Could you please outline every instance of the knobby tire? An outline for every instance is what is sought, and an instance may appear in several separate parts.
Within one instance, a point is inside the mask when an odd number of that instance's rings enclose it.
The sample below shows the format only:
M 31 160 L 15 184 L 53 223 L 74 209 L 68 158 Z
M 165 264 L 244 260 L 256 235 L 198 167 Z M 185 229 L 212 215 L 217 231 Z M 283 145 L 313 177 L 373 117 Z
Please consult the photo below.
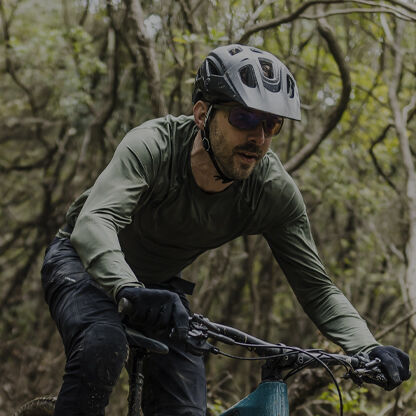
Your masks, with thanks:
M 26 403 L 19 408 L 12 416 L 52 416 L 54 412 L 55 403 L 56 401 L 56 397 L 47 396 L 49 397 L 42 397 L 34 399 Z

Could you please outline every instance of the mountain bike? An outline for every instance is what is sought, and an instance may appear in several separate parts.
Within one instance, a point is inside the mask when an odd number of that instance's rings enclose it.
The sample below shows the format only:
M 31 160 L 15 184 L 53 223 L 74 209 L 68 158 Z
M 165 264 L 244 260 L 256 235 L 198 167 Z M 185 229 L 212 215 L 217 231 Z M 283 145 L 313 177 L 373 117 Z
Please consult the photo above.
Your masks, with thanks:
M 363 382 L 370 382 L 383 387 L 387 381 L 380 368 L 380 359 L 371 360 L 368 355 L 363 353 L 352 356 L 329 353 L 325 351 L 316 349 L 303 349 L 282 344 L 272 344 L 232 327 L 212 322 L 208 319 L 198 314 L 193 314 L 190 318 L 190 328 L 185 342 L 189 351 L 197 355 L 220 354 L 229 358 L 249 360 L 266 360 L 262 372 L 262 378 L 260 383 L 254 391 L 219 416 L 289 416 L 289 407 L 286 380 L 303 369 L 314 367 L 323 367 L 327 371 L 337 390 L 340 404 L 340 415 L 343 416 L 343 407 L 342 396 L 338 383 L 329 367 L 342 366 L 346 371 L 343 377 L 351 379 L 360 386 Z M 150 354 L 166 354 L 169 350 L 166 345 L 154 339 L 149 338 L 129 327 L 125 327 L 129 348 L 129 357 L 126 364 L 129 377 L 128 416 L 141 416 L 141 403 L 144 378 L 142 372 L 144 359 Z M 23 405 L 15 412 L 13 416 L 52 416 L 56 398 L 52 397 L 40 397 Z M 258 357 L 240 357 L 224 352 L 217 346 L 210 343 L 208 339 L 225 344 L 243 347 L 254 353 Z M 119 311 L 124 314 L 129 310 L 129 302 L 123 298 L 119 305 Z

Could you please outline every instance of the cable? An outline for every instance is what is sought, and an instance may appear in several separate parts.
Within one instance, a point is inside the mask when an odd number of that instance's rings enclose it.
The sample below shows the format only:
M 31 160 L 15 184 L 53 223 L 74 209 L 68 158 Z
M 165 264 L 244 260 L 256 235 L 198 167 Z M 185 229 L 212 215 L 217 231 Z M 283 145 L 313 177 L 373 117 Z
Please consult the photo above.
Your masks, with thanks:
M 289 355 L 293 355 L 297 354 L 295 352 L 291 353 L 275 355 L 266 356 L 262 357 L 245 357 L 237 356 L 218 350 L 218 355 L 223 355 L 227 357 L 240 360 L 253 361 L 263 361 L 269 359 L 278 358 Z
M 273 355 L 261 357 L 241 357 L 226 353 L 218 349 L 218 354 L 223 355 L 230 358 L 249 361 L 255 361 L 269 359 L 278 358 L 289 355 L 293 355 L 297 352 L 303 353 L 308 356 L 313 360 L 317 361 L 320 365 L 324 367 L 327 372 L 330 376 L 337 390 L 338 395 L 340 404 L 340 416 L 343 416 L 343 403 L 342 394 L 337 381 L 334 375 L 330 369 L 322 360 L 306 350 L 302 350 L 301 348 L 284 346 L 284 348 L 288 350 L 293 350 L 289 353 L 284 353 Z M 254 348 L 261 347 L 266 348 L 270 348 L 270 346 L 264 346 L 253 344 L 247 344 L 236 342 L 237 345 L 245 346 L 249 346 Z M 342 361 L 331 356 L 331 354 L 327 353 L 322 354 L 321 350 L 320 352 L 322 355 L 326 355 L 338 361 L 343 364 Z M 297 372 L 297 371 L 290 373 L 284 377 L 283 381 L 288 380 L 286 379 Z M 300 371 L 310 364 L 310 362 L 308 362 L 300 368 L 295 370 Z
M 328 357 L 336 361 L 341 365 L 347 370 L 354 369 L 351 363 L 346 362 L 339 358 L 331 354 L 319 349 L 312 349 L 304 350 L 300 348 L 294 347 L 290 347 L 285 345 L 273 344 L 266 345 L 258 344 L 251 344 L 234 341 L 234 345 L 242 346 L 248 348 L 253 348 L 257 349 L 266 348 L 274 348 L 289 349 L 293 351 L 290 353 L 282 353 L 278 355 L 273 355 L 273 357 L 285 356 L 290 355 L 296 354 L 297 352 L 301 352 L 307 354 L 314 359 L 319 357 L 312 356 L 307 353 L 319 353 L 320 355 Z M 309 365 L 313 360 L 307 362 L 302 366 L 294 370 L 285 377 L 287 378 L 296 373 L 300 371 Z
M 345 368 L 348 372 L 355 369 L 351 363 L 324 351 L 315 349 L 305 350 L 295 347 L 291 347 L 280 344 L 254 344 L 236 341 L 231 335 L 229 336 L 221 333 L 224 332 L 217 327 L 217 333 L 214 328 L 210 329 L 214 332 L 208 335 L 217 339 L 221 342 L 225 342 L 232 345 L 236 345 L 251 349 L 282 349 L 284 352 L 277 354 L 268 355 L 260 357 L 246 357 L 236 356 L 222 351 L 218 349 L 216 353 L 233 359 L 251 361 L 255 361 L 280 358 L 295 355 L 301 353 L 311 358 L 311 360 L 307 361 L 303 364 L 298 364 L 298 367 L 289 371 L 283 379 L 284 382 L 290 377 L 304 369 L 314 361 L 320 364 L 330 376 L 337 390 L 340 404 L 340 415 L 343 416 L 343 403 L 342 394 L 337 381 L 333 373 L 328 366 L 322 359 L 329 358 Z M 228 341 L 215 336 L 215 334 L 228 339 Z M 210 326 L 216 326 L 216 323 L 210 323 Z M 249 335 L 243 333 L 243 335 L 247 336 Z

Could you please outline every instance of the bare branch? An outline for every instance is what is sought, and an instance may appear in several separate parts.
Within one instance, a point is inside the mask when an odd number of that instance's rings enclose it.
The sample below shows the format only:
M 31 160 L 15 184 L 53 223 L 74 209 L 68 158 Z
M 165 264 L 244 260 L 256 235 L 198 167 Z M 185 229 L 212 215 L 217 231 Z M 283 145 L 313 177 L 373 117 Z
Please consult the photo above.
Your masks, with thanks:
M 379 173 L 379 174 L 392 189 L 398 194 L 400 194 L 399 190 L 398 190 L 394 184 L 384 172 L 380 165 L 379 164 L 377 159 L 373 150 L 377 144 L 381 143 L 385 138 L 387 134 L 391 127 L 393 127 L 393 124 L 388 124 L 383 130 L 379 136 L 375 141 L 373 141 L 369 150 L 369 153 L 377 172 Z
M 400 398 L 400 402 L 401 408 L 407 408 L 406 404 L 413 399 L 415 394 L 416 394 L 416 386 L 409 391 L 406 392 L 403 397 Z M 397 404 L 396 401 L 390 401 L 384 408 L 379 411 L 379 416 L 386 416 L 390 414 L 390 415 L 396 413 L 393 410 Z
M 318 26 L 318 30 L 321 35 L 326 41 L 330 51 L 336 62 L 341 75 L 342 87 L 341 96 L 335 108 L 326 118 L 327 121 L 320 131 L 295 155 L 285 164 L 285 168 L 291 173 L 300 167 L 316 150 L 323 141 L 335 127 L 341 118 L 348 105 L 351 89 L 351 81 L 348 67 L 344 55 L 332 29 L 324 19 L 320 19 Z
M 381 167 L 378 163 L 377 159 L 374 153 L 375 146 L 383 142 L 388 132 L 395 125 L 392 123 L 390 123 L 385 126 L 383 130 L 377 138 L 373 142 L 372 140 L 371 146 L 369 150 L 370 156 L 377 171 L 383 178 L 390 187 L 399 195 L 401 195 L 399 191 L 392 181 L 390 180 Z M 408 124 L 413 117 L 416 113 L 416 107 L 415 109 L 416 101 L 416 96 L 413 96 L 410 104 L 403 109 L 404 119 L 406 119 Z
M 390 46 L 394 60 L 393 73 L 389 80 L 389 99 L 394 121 L 394 125 L 399 138 L 402 160 L 406 175 L 406 206 L 408 214 L 409 228 L 409 235 L 406 244 L 406 268 L 405 279 L 407 295 L 411 309 L 416 309 L 416 258 L 414 254 L 416 251 L 416 173 L 409 142 L 409 134 L 407 130 L 407 119 L 409 110 L 414 107 L 414 96 L 403 112 L 400 108 L 398 93 L 402 77 L 404 55 L 400 44 L 403 34 L 403 21 L 397 23 L 394 39 L 390 42 Z M 413 316 L 410 321 L 412 329 L 416 332 L 416 317 Z M 386 22 L 382 27 L 388 27 Z
M 247 42 L 249 37 L 253 34 L 263 30 L 269 29 L 294 20 L 300 16 L 304 11 L 311 7 L 315 5 L 322 4 L 327 4 L 344 3 L 343 0 L 314 0 L 305 2 L 292 13 L 286 16 L 281 17 L 274 19 L 249 27 L 246 31 L 240 38 L 237 42 L 243 44 Z
M 391 332 L 397 327 L 401 325 L 406 322 L 415 315 L 416 315 L 416 310 L 413 310 L 397 321 L 393 324 L 385 328 L 381 331 L 375 334 L 375 339 L 379 340 Z
M 126 8 L 123 16 L 120 23 L 117 22 L 113 11 L 113 7 L 111 1 L 107 1 L 107 12 L 110 19 L 111 24 L 112 28 L 116 31 L 117 35 L 120 39 L 126 48 L 132 62 L 137 66 L 138 58 L 137 54 L 135 53 L 134 49 L 129 40 L 122 29 L 126 23 L 128 19 L 128 9 Z
M 289 391 L 289 404 L 291 411 L 298 409 L 304 404 L 307 397 L 312 397 L 316 395 L 323 387 L 327 386 L 329 382 L 327 372 L 323 369 L 318 369 L 314 370 L 310 369 L 307 369 L 302 372 L 302 374 L 295 377 L 290 384 Z
M 199 30 L 194 18 L 194 13 L 192 13 L 191 6 L 189 3 L 189 0 L 179 0 L 180 5 L 185 17 L 186 26 L 187 26 L 191 33 L 197 33 L 200 31 Z
M 254 25 L 256 21 L 260 15 L 266 8 L 274 3 L 274 0 L 270 0 L 262 2 L 259 6 L 258 6 L 256 10 L 254 10 L 250 15 L 249 13 L 248 19 L 249 19 L 246 24 L 243 25 L 246 26 L 250 26 Z
M 410 3 L 406 1 L 394 0 L 385 0 L 392 4 L 394 4 L 402 7 L 405 9 L 414 13 L 416 13 L 416 7 L 413 7 Z
M 102 105 L 101 103 L 102 110 L 98 114 L 96 118 L 96 124 L 100 126 L 104 126 L 109 119 L 111 115 L 114 110 L 117 100 L 118 78 L 119 73 L 118 68 L 117 52 L 118 46 L 118 40 L 116 32 L 111 28 L 108 31 L 108 89 L 106 93 L 108 97 L 107 101 Z
M 349 9 L 340 9 L 328 12 L 315 15 L 307 15 L 301 14 L 300 18 L 308 20 L 314 20 L 318 19 L 332 16 L 345 14 L 364 13 L 378 13 L 391 14 L 395 16 L 400 19 L 408 21 L 416 21 L 416 17 L 405 15 L 401 13 L 396 10 L 389 10 L 385 8 L 351 8 Z
M 90 142 L 101 141 L 106 135 L 106 131 L 105 127 L 115 108 L 117 100 L 117 93 L 119 81 L 119 73 L 117 56 L 118 44 L 118 39 L 117 32 L 111 27 L 109 27 L 108 32 L 108 88 L 106 92 L 107 100 L 99 105 L 101 109 L 99 112 L 93 105 L 89 106 L 91 111 L 95 116 L 85 133 L 79 157 L 79 163 L 82 165 L 86 163 L 87 149 Z
M 351 0 L 350 2 L 364 5 L 368 6 L 372 6 L 383 9 L 379 11 L 372 9 L 350 9 L 352 14 L 357 11 L 360 12 L 372 12 L 391 13 L 395 15 L 399 18 L 406 20 L 412 20 L 416 19 L 416 17 L 408 15 L 398 8 L 385 3 L 381 3 L 380 1 L 360 0 Z
M 28 99 L 33 115 L 37 115 L 38 110 L 35 98 L 33 94 L 31 89 L 21 81 L 17 73 L 14 62 L 11 57 L 12 48 L 10 42 L 10 21 L 6 17 L 2 1 L 0 1 L 0 16 L 3 23 L 3 34 L 5 41 L 5 56 L 6 70 L 9 74 L 17 86 L 27 95 Z
M 79 20 L 79 25 L 82 26 L 83 26 L 85 22 L 88 15 L 90 4 L 90 0 L 86 0 L 86 4 L 85 4 L 83 12 Z
M 3 173 L 8 173 L 14 171 L 29 171 L 42 168 L 50 161 L 58 149 L 55 147 L 50 150 L 48 154 L 44 156 L 40 159 L 33 162 L 20 165 L 17 164 L 13 162 L 9 165 L 11 166 L 6 166 L 0 165 L 0 172 Z
M 140 0 L 124 0 L 127 4 L 127 6 L 131 5 L 131 17 L 135 25 L 137 42 L 139 46 L 139 50 L 143 60 L 146 64 L 147 68 L 146 72 L 149 95 L 151 101 L 154 114 L 157 116 L 165 115 L 167 112 L 164 96 L 161 90 L 161 84 L 160 73 L 153 43 L 147 32 L 144 22 L 144 15 Z
M 385 3 L 381 3 L 380 1 L 362 0 L 351 0 L 351 2 L 356 2 L 360 4 L 374 6 L 379 7 L 383 7 L 388 8 L 391 10 L 400 11 L 398 12 L 402 13 L 404 12 L 397 8 Z M 386 1 L 390 3 L 394 4 L 396 3 L 395 1 L 385 0 Z M 409 8 L 408 10 L 411 11 L 416 12 L 416 9 Z
M 403 111 L 403 119 L 410 121 L 409 120 L 409 115 L 414 113 L 416 106 L 416 94 L 413 94 L 409 103 L 409 104 L 404 107 L 402 113 Z
M 303 2 L 295 11 L 285 16 L 269 20 L 256 25 L 254 25 L 246 29 L 246 32 L 242 35 L 238 41 L 238 43 L 246 43 L 251 35 L 260 31 L 266 30 L 287 23 L 291 22 L 298 18 L 311 18 L 302 14 L 313 6 L 318 5 L 345 4 L 347 1 L 331 0 L 315 0 L 311 1 Z M 349 3 L 368 5 L 382 6 L 383 13 L 392 13 L 403 19 L 405 18 L 413 20 L 416 20 L 416 18 L 408 15 L 398 8 L 394 8 L 386 4 L 381 4 L 364 0 L 350 0 Z M 352 9 L 363 13 L 368 12 L 373 9 Z M 312 17 L 315 19 L 326 16 L 326 14 L 321 15 Z M 338 10 L 332 13 L 338 14 Z M 399 3 L 391 1 L 391 3 Z M 407 10 L 413 11 L 411 8 Z M 401 4 L 402 7 L 405 7 Z

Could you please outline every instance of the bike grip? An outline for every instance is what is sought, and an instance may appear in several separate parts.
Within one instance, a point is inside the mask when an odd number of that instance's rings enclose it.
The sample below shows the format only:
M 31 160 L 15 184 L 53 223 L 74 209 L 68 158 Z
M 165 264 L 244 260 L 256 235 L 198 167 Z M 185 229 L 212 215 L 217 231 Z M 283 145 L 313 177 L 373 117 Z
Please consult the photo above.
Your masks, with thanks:
M 127 315 L 128 315 L 132 312 L 133 308 L 133 306 L 132 304 L 127 298 L 123 297 L 119 299 L 118 306 L 118 313 L 119 313 L 124 316 Z
M 375 375 L 376 384 L 375 382 L 375 384 L 379 385 L 381 387 L 386 388 L 388 385 L 388 381 L 385 375 L 381 372 Z
M 371 369 L 371 373 L 364 376 L 363 379 L 366 383 L 367 382 L 378 385 L 386 390 L 390 390 L 387 387 L 389 386 L 389 382 L 387 378 L 380 368 L 379 366 L 378 366 Z

